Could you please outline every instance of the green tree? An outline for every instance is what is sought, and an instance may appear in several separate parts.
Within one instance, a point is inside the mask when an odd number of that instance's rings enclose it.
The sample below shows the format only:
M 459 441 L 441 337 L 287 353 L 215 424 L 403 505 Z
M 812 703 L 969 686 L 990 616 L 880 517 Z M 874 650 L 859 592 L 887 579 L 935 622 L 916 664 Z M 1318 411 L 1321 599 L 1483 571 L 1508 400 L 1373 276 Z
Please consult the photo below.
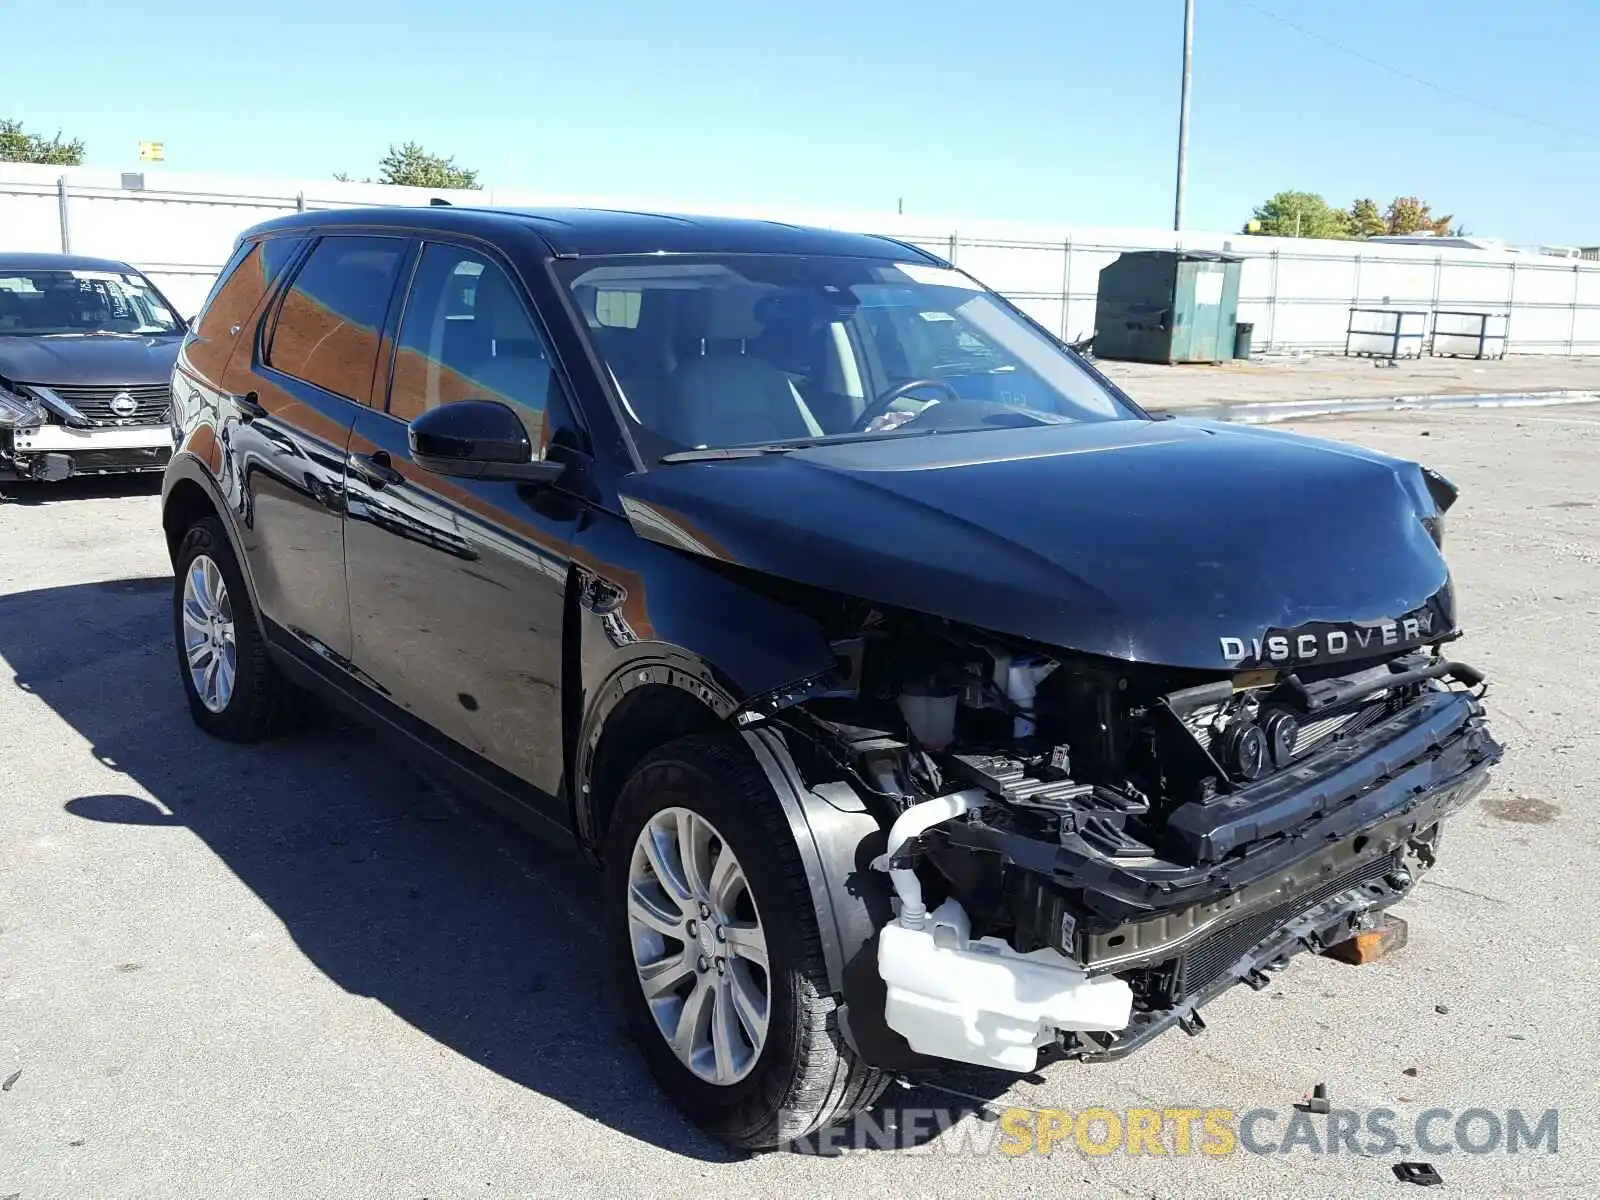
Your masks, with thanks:
M 85 151 L 85 145 L 81 140 L 63 141 L 60 131 L 52 138 L 47 140 L 42 136 L 25 132 L 18 121 L 0 118 L 0 161 L 69 166 L 81 165 Z
M 379 164 L 380 177 L 363 182 L 437 189 L 481 189 L 477 171 L 455 166 L 454 158 L 430 154 L 414 141 L 392 145 Z M 349 173 L 335 173 L 335 180 L 351 182 Z
M 1319 238 L 1348 238 L 1351 231 L 1350 214 L 1330 206 L 1320 194 L 1296 191 L 1282 191 L 1255 209 L 1253 218 L 1246 226 L 1244 232 L 1269 236 Z
M 1386 232 L 1395 235 L 1406 235 L 1420 233 L 1431 233 L 1441 236 L 1449 235 L 1454 219 L 1453 214 L 1434 218 L 1429 204 L 1414 196 L 1394 198 L 1385 215 Z
M 1358 199 L 1352 204 L 1349 215 L 1352 236 L 1362 238 L 1381 235 L 1388 232 L 1388 225 L 1376 202 L 1369 198 Z
M 455 166 L 454 158 L 431 154 L 416 143 L 410 141 L 400 144 L 391 144 L 387 153 L 380 161 L 378 179 L 367 178 L 362 182 L 438 189 L 481 189 L 477 171 Z M 337 172 L 333 178 L 342 182 L 352 182 L 351 176 L 345 172 Z

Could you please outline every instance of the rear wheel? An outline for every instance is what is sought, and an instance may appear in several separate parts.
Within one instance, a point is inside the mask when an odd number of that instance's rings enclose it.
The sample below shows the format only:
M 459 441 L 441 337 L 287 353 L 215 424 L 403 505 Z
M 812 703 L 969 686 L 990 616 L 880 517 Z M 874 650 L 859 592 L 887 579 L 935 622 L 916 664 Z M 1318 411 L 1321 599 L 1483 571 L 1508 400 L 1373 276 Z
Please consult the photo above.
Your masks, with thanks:
M 670 743 L 649 755 L 624 786 L 608 830 L 605 859 L 605 909 L 616 983 L 625 1018 L 659 1084 L 697 1123 L 728 1143 L 745 1148 L 767 1148 L 808 1134 L 871 1106 L 889 1083 L 889 1076 L 859 1061 L 838 1028 L 836 1000 L 829 991 L 810 888 L 786 818 L 765 776 L 740 743 L 718 735 L 697 735 Z
M 206 732 L 231 742 L 258 741 L 288 726 L 299 708 L 301 696 L 272 663 L 237 560 L 219 520 L 210 516 L 196 522 L 185 534 L 176 557 L 174 589 L 174 631 L 179 671 L 193 719 Z

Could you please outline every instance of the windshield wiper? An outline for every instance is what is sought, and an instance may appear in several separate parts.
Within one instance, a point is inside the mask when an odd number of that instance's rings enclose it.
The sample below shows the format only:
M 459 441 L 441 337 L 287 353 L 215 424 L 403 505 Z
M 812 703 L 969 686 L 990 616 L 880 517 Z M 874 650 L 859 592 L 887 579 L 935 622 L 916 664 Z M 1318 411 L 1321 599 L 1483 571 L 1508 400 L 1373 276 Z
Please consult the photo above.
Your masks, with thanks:
M 815 443 L 810 440 L 788 443 L 777 443 L 726 448 L 702 448 L 669 453 L 658 458 L 659 463 L 672 463 L 751 458 L 774 454 L 786 453 Z
M 967 432 L 971 430 L 943 430 L 938 428 L 896 429 L 817 436 L 764 444 L 723 448 L 704 448 L 669 453 L 658 459 L 660 463 L 671 463 L 751 458 L 779 454 L 816 447 L 936 436 L 947 432 Z

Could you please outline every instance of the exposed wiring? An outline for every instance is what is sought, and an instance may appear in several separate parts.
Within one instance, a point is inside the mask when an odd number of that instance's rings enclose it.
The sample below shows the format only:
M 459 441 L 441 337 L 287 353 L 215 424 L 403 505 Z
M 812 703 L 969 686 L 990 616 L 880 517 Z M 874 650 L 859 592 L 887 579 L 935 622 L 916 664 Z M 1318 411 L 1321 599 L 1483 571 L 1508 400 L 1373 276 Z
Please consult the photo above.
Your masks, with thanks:
M 902 806 L 908 798 L 901 794 L 884 791 L 870 783 L 855 766 L 836 753 L 825 738 L 819 738 L 788 721 L 774 715 L 767 718 L 767 723 L 789 731 L 813 744 L 840 770 L 856 781 L 861 788 L 874 795 L 894 802 L 897 807 Z M 809 720 L 816 720 L 806 713 Z
M 986 676 L 979 676 L 981 687 L 987 697 L 996 702 L 997 706 L 1008 715 L 1014 717 L 1027 717 L 1031 716 L 1011 699 L 994 680 Z
M 864 790 L 874 796 L 892 802 L 897 811 L 915 798 L 899 792 L 886 791 L 876 786 L 852 763 L 836 752 L 826 737 L 819 737 L 815 730 L 809 732 L 783 718 L 774 715 L 767 718 L 767 722 L 803 738 L 812 744 L 842 772 Z M 916 739 L 914 733 L 907 728 L 906 732 L 911 744 L 909 754 L 913 779 L 920 773 L 920 782 L 926 787 L 928 796 L 937 795 L 943 786 L 942 773 L 930 754 Z M 794 709 L 798 713 L 814 724 L 819 724 L 817 718 L 803 709 Z

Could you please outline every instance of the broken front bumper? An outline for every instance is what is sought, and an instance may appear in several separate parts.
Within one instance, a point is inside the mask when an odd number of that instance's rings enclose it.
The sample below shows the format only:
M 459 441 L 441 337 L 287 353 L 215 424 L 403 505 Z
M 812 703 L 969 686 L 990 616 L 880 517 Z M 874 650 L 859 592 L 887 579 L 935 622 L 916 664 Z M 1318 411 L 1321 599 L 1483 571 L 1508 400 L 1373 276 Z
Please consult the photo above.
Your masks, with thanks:
M 1175 1023 L 1198 1027 L 1197 1008 L 1239 981 L 1265 985 L 1262 971 L 1301 950 L 1322 948 L 1354 933 L 1361 918 L 1404 897 L 1419 872 L 1432 864 L 1439 823 L 1481 791 L 1501 750 L 1488 734 L 1479 702 L 1466 692 L 1440 690 L 1280 774 L 1205 805 L 1189 805 L 1173 814 L 1172 847 L 1190 851 L 1189 861 L 1110 859 L 1069 837 L 1059 846 L 1011 832 L 981 811 L 965 822 L 943 824 L 928 834 L 936 862 L 940 843 L 954 852 L 981 852 L 1023 875 L 1013 940 L 1020 954 L 1053 951 L 1066 987 L 1101 978 L 1129 983 L 1134 999 L 1127 1025 L 1110 1031 L 1101 1024 L 1057 1025 L 1052 1049 L 1077 1058 L 1113 1058 L 1129 1053 Z M 983 1039 L 988 1013 L 979 1009 L 968 1023 L 977 1041 L 962 1061 L 993 1063 L 1017 1057 Z
M 1063 1038 L 1054 1051 L 1058 1056 L 1090 1061 L 1117 1059 L 1130 1054 L 1176 1024 L 1194 1035 L 1204 1029 L 1198 1009 L 1242 981 L 1261 991 L 1269 982 L 1266 972 L 1280 970 L 1290 957 L 1305 951 L 1317 952 L 1353 936 L 1361 919 L 1400 900 L 1409 892 L 1416 879 L 1395 854 L 1375 861 L 1331 880 L 1271 911 L 1247 919 L 1205 940 L 1172 961 L 1165 1006 L 1152 1006 L 1134 1012 L 1127 1027 L 1108 1036 L 1085 1030 Z
M 58 480 L 79 474 L 112 474 L 162 470 L 172 456 L 172 435 L 168 423 L 157 424 L 111 427 L 79 428 L 50 424 L 0 430 L 0 471 L 27 478 Z

